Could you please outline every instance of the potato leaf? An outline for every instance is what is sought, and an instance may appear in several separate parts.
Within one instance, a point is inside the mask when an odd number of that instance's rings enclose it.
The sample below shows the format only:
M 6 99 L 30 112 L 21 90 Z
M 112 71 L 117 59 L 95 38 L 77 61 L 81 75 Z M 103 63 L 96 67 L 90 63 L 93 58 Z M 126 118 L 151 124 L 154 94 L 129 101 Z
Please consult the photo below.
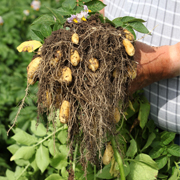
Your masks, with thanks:
M 154 148 L 149 152 L 149 154 L 151 157 L 151 158 L 155 159 L 159 157 L 160 157 L 164 150 L 161 146 L 158 146 Z
M 41 171 L 43 173 L 46 169 L 48 166 L 50 162 L 49 156 L 49 152 L 48 149 L 41 144 L 36 153 L 36 162 L 38 167 Z
M 44 15 L 43 15 L 37 18 L 32 24 L 32 25 L 35 24 L 41 24 L 48 23 L 50 25 L 54 24 L 55 22 L 54 18 L 51 16 L 46 14 Z
M 161 136 L 161 139 L 164 145 L 167 145 L 174 140 L 176 133 L 172 132 L 164 131 Z
M 112 176 L 111 175 L 109 171 L 110 171 L 111 164 L 106 165 L 101 171 L 100 169 L 96 175 L 97 178 L 106 179 L 111 179 L 114 177 Z
M 180 157 L 180 146 L 176 144 L 171 145 L 170 147 L 168 147 L 167 151 L 172 155 L 178 157 Z
M 33 144 L 37 142 L 37 138 L 21 130 L 22 131 L 20 131 L 13 136 L 12 138 L 17 142 L 23 145 L 27 145 L 28 146 Z
M 106 5 L 100 1 L 98 0 L 92 0 L 94 1 L 90 1 L 85 4 L 89 7 L 87 8 L 93 12 L 98 12 L 103 9 Z
M 43 36 L 40 31 L 34 30 L 35 29 L 30 29 L 30 33 L 31 39 L 43 42 L 44 37 Z
M 112 21 L 115 25 L 116 29 L 118 27 L 122 27 L 123 26 L 123 22 L 120 20 L 123 18 L 119 17 L 117 18 L 116 18 L 113 20 Z
M 124 23 L 135 22 L 146 22 L 142 19 L 140 19 L 130 16 L 123 16 L 125 17 L 121 17 L 121 21 Z
M 31 147 L 25 146 L 23 146 L 19 148 L 16 152 L 11 158 L 10 160 L 12 161 L 18 159 L 23 159 L 27 160 L 31 158 L 35 152 L 35 146 L 29 146 Z
M 47 130 L 42 123 L 40 123 L 37 125 L 36 126 L 37 122 L 34 120 L 32 120 L 31 123 L 31 130 L 33 133 L 34 134 L 37 136 L 38 136 L 42 137 L 46 135 L 47 131 Z
M 74 9 L 76 6 L 76 0 L 66 0 L 62 3 L 62 7 L 69 9 Z
M 157 158 L 155 161 L 157 164 L 159 170 L 163 168 L 167 163 L 168 158 L 166 157 L 168 156 L 164 156 Z
M 148 34 L 149 32 L 149 30 L 144 26 L 145 25 L 140 22 L 131 22 L 129 23 L 128 23 L 132 28 L 141 33 Z
M 133 158 L 137 152 L 137 144 L 135 140 L 133 139 L 131 140 L 130 141 L 130 145 L 126 153 L 126 156 L 129 157 Z
M 46 24 L 41 24 L 40 29 L 40 31 L 44 37 L 47 37 L 51 35 L 52 31 L 51 27 L 49 26 L 51 25 L 44 23 Z

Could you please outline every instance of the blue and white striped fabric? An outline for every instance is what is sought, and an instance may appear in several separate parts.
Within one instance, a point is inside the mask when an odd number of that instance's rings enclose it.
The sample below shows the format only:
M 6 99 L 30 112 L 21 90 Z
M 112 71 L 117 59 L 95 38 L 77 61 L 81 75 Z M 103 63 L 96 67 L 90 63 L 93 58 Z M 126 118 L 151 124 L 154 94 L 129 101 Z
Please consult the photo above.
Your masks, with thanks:
M 151 31 L 152 29 L 152 36 L 148 35 L 144 38 L 139 40 L 147 44 L 154 46 L 169 45 L 173 45 L 180 41 L 180 0 L 106 0 L 103 2 L 107 5 L 105 9 L 105 16 L 111 20 L 117 17 L 130 16 L 143 19 L 147 22 L 143 24 Z M 151 105 L 150 118 L 154 120 L 157 126 L 162 129 L 172 131 L 180 134 L 180 76 L 174 78 L 160 81 L 153 84 L 145 88 L 144 87 L 146 97 L 147 97 Z M 139 39 L 144 35 L 137 32 L 137 39 Z M 155 25 L 157 27 L 154 29 Z

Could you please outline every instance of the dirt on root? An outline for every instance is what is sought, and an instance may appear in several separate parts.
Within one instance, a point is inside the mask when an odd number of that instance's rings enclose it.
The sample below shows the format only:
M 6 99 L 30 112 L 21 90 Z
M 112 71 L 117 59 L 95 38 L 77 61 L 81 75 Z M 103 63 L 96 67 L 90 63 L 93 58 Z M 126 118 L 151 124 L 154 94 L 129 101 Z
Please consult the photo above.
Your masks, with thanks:
M 36 75 L 39 81 L 38 98 L 38 108 L 39 116 L 45 112 L 49 114 L 60 108 L 63 101 L 66 100 L 70 102 L 70 112 L 68 122 L 68 137 L 70 148 L 70 153 L 72 154 L 76 143 L 79 144 L 81 156 L 80 161 L 86 168 L 88 160 L 93 164 L 98 165 L 98 158 L 102 156 L 101 151 L 107 138 L 107 134 L 115 135 L 115 125 L 114 112 L 115 108 L 118 108 L 122 117 L 127 104 L 127 90 L 131 80 L 128 74 L 128 68 L 133 69 L 133 57 L 128 56 L 122 43 L 122 41 L 125 37 L 125 33 L 121 27 L 116 28 L 107 23 L 102 23 L 97 15 L 92 15 L 86 22 L 78 23 L 65 23 L 64 28 L 53 32 L 51 36 L 46 39 L 39 55 L 36 56 L 42 56 L 42 61 Z M 72 74 L 72 82 L 69 84 L 59 80 L 64 67 L 70 67 Z M 80 61 L 77 66 L 72 66 L 70 59 L 71 55 L 75 50 L 79 53 Z M 90 63 L 88 59 L 95 58 L 99 61 L 99 68 L 94 72 L 88 68 Z M 74 44 L 71 40 L 73 33 L 77 33 L 79 37 L 79 44 Z M 116 68 L 116 77 L 113 77 L 113 73 Z M 56 61 L 52 63 L 52 59 L 56 59 Z

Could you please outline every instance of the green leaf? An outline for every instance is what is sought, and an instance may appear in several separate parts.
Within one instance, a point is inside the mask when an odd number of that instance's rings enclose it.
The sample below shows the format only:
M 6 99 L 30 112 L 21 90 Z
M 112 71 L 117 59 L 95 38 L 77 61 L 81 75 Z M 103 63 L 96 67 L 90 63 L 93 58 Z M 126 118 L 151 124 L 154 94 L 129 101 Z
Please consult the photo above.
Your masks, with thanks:
M 125 161 L 123 164 L 124 171 L 125 177 L 130 173 L 130 167 L 129 163 Z
M 14 144 L 6 148 L 13 154 L 15 154 L 15 153 L 19 148 L 20 147 L 16 144 Z
M 155 159 L 159 157 L 160 157 L 164 150 L 161 146 L 158 146 L 154 148 L 149 152 L 149 154 L 151 157 L 151 158 Z
M 48 166 L 50 161 L 49 158 L 49 153 L 48 149 L 41 144 L 36 153 L 36 162 L 38 167 L 41 171 L 43 173 L 45 171 Z
M 167 145 L 174 140 L 176 133 L 172 132 L 164 131 L 163 132 L 161 136 L 161 139 L 164 145 Z
M 120 18 L 123 23 L 134 22 L 146 22 L 142 19 L 140 19 L 130 16 L 123 16 L 125 17 L 120 17 Z
M 34 120 L 32 120 L 31 123 L 31 130 L 33 133 L 34 134 L 37 136 L 43 137 L 44 136 L 47 134 L 47 130 L 42 123 L 39 123 L 37 126 L 37 122 Z
M 128 24 L 130 25 L 130 26 L 137 31 L 141 33 L 148 34 L 149 32 L 149 30 L 144 26 L 145 25 L 140 22 L 132 22 Z
M 179 180 L 179 170 L 178 169 L 174 169 L 172 176 L 167 180 Z
M 168 153 L 169 153 L 174 156 L 180 157 L 180 146 L 176 144 L 173 144 L 167 148 Z
M 18 159 L 23 159 L 28 160 L 29 159 L 34 155 L 35 151 L 35 146 L 29 146 L 31 147 L 25 146 L 23 146 L 19 148 L 16 152 L 11 158 L 10 160 L 12 161 Z
M 156 138 L 156 134 L 152 132 L 149 136 L 147 141 L 143 148 L 142 148 L 141 152 L 148 148 L 152 143 L 155 138 Z
M 65 167 L 64 166 L 61 170 L 62 177 L 66 179 L 68 179 L 69 174 Z
M 14 172 L 11 171 L 7 169 L 6 171 L 6 175 L 8 179 L 9 180 L 15 180 L 15 176 Z
M 67 159 L 64 155 L 59 153 L 60 154 L 55 155 L 51 161 L 50 165 L 51 163 L 51 167 L 52 165 L 55 169 L 59 169 L 57 170 L 64 168 L 62 167 L 66 167 L 68 164 Z
M 74 9 L 76 6 L 76 0 L 66 0 L 62 3 L 62 7 L 69 9 Z
M 126 153 L 126 156 L 129 157 L 133 158 L 137 152 L 137 145 L 135 140 L 133 138 L 130 142 L 130 145 Z
M 20 144 L 29 146 L 30 145 L 31 145 L 37 142 L 37 138 L 29 134 L 24 131 L 21 130 L 11 138 L 15 139 L 14 140 Z
M 52 174 L 45 179 L 46 180 L 64 180 L 64 178 L 63 178 L 58 174 Z
M 55 140 L 51 139 L 48 144 L 49 152 L 52 153 L 50 154 L 54 156 L 58 153 L 59 153 L 58 147 L 56 142 L 54 145 L 54 141 Z
M 57 22 L 58 21 L 60 24 L 65 24 L 63 23 L 67 20 L 62 16 L 61 11 L 56 10 L 58 9 L 52 9 L 54 8 L 47 7 L 47 10 L 48 8 L 55 17 Z
M 140 127 L 143 129 L 145 126 L 147 122 L 150 110 L 150 104 L 146 98 L 144 97 L 142 97 L 144 101 L 142 102 L 140 102 L 140 107 L 138 117 L 139 122 L 140 120 Z
M 40 31 L 44 37 L 47 37 L 51 35 L 52 31 L 52 30 L 49 24 L 41 24 L 40 29 Z
M 31 39 L 43 42 L 44 37 L 43 36 L 40 31 L 35 30 L 31 29 L 30 28 L 30 33 Z
M 116 29 L 118 27 L 122 27 L 123 26 L 123 22 L 120 20 L 123 18 L 119 17 L 112 20 L 112 21 L 115 25 Z
M 152 180 L 156 179 L 158 172 L 156 163 L 147 155 L 145 154 L 140 154 L 134 159 L 137 161 L 132 161 L 130 164 L 130 168 L 131 170 L 128 176 L 127 175 L 127 180 Z
M 46 15 L 43 15 L 37 18 L 32 24 L 44 24 L 45 23 L 51 25 L 55 23 L 55 21 L 53 17 L 49 15 L 45 14 Z
M 106 5 L 100 1 L 98 0 L 92 0 L 94 1 L 90 1 L 86 3 L 85 4 L 89 7 L 87 8 L 93 12 L 98 12 L 103 9 Z
M 67 15 L 65 16 L 70 15 L 72 14 L 72 10 L 71 10 L 67 8 L 68 9 L 60 7 L 58 10 L 57 8 L 57 12 L 60 12 L 58 13 L 64 16 Z
M 149 166 L 150 166 L 154 169 L 158 170 L 158 168 L 157 164 L 149 155 L 142 153 L 138 155 L 137 155 L 135 159 L 148 165 Z
M 65 155 L 63 156 L 67 157 L 69 152 L 69 147 L 68 149 L 67 145 L 61 145 L 60 144 L 59 149 L 62 155 Z
M 110 172 L 109 172 L 111 167 L 111 163 L 107 165 L 101 170 L 100 169 L 96 175 L 97 178 L 106 179 L 111 179 L 114 177 L 112 176 L 111 176 Z
M 59 132 L 58 137 L 57 137 L 62 144 L 65 144 L 67 141 L 67 133 L 68 135 L 67 130 L 63 130 Z
M 164 157 L 160 157 L 155 160 L 155 161 L 157 164 L 159 170 L 163 168 L 167 163 L 168 158 L 166 157 L 168 156 L 162 156 Z

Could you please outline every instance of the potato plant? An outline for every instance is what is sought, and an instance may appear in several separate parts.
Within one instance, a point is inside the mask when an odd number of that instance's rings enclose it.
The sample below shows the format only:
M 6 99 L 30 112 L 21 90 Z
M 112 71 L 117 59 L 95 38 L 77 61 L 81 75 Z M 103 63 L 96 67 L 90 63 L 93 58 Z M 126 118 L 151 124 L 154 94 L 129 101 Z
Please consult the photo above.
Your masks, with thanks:
M 169 133 L 165 131 L 160 133 L 155 127 L 152 121 L 148 121 L 148 114 L 151 106 L 141 92 L 136 92 L 133 98 L 128 96 L 127 92 L 130 81 L 136 76 L 136 64 L 133 58 L 135 51 L 134 46 L 135 36 L 134 29 L 143 33 L 149 33 L 143 24 L 143 20 L 132 17 L 128 17 L 117 18 L 111 21 L 96 12 L 102 9 L 105 5 L 101 2 L 97 0 L 89 0 L 76 2 L 75 0 L 63 0 L 59 9 L 47 8 L 53 15 L 45 14 L 34 21 L 31 27 L 30 33 L 33 41 L 28 41 L 16 48 L 20 51 L 36 52 L 34 56 L 27 67 L 27 86 L 25 98 L 27 96 L 28 88 L 38 83 L 37 105 L 38 111 L 38 118 L 47 116 L 47 127 L 42 123 L 31 120 L 30 134 L 18 128 L 11 127 L 14 134 L 12 138 L 16 143 L 7 148 L 12 154 L 11 161 L 15 161 L 17 165 L 15 172 L 8 170 L 6 172 L 6 179 L 44 179 L 48 180 L 55 179 L 122 179 L 135 180 L 156 179 L 179 178 L 178 160 L 180 147 L 174 143 L 175 133 Z M 20 110 L 24 102 L 22 101 Z

